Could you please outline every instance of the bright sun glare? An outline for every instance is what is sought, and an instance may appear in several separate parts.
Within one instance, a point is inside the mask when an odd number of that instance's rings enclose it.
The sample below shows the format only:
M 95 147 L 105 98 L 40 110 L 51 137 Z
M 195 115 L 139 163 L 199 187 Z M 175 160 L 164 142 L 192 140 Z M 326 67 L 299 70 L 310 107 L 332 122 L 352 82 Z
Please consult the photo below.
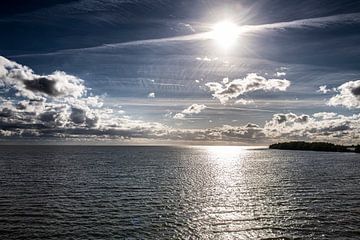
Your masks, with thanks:
M 239 27 L 235 24 L 229 21 L 223 21 L 214 25 L 212 32 L 212 38 L 216 41 L 219 46 L 225 49 L 227 49 L 234 45 L 237 39 L 239 32 Z

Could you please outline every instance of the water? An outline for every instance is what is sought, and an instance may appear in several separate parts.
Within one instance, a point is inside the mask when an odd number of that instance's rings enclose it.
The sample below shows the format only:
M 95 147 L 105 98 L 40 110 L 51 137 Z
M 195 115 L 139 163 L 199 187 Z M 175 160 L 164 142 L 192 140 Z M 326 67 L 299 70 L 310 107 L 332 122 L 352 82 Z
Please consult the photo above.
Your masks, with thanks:
M 75 147 L 63 146 L 53 147 L 31 146 L 8 147 L 2 146 L 0 160 L 0 239 L 268 239 L 360 239 L 360 155 L 353 153 L 329 153 L 271 150 L 245 150 L 241 148 L 227 147 L 178 148 L 174 147 Z

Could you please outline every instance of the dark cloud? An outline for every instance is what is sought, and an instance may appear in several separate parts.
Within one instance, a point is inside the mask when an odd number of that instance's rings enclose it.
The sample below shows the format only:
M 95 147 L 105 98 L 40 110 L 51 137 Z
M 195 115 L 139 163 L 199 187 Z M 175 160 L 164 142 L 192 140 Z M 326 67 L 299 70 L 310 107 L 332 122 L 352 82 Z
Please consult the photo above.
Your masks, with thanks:
M 55 88 L 56 84 L 56 82 L 45 77 L 41 77 L 36 79 L 30 80 L 25 80 L 23 81 L 26 88 L 27 89 L 32 91 L 36 91 L 46 93 L 47 95 L 54 96 L 59 96 L 60 94 L 60 92 Z
M 83 124 L 86 120 L 86 112 L 82 109 L 76 108 L 72 108 L 70 116 L 71 121 L 75 123 L 76 124 Z
M 356 87 L 352 89 L 351 90 L 352 94 L 356 96 L 360 96 L 360 86 Z
M 0 117 L 4 117 L 7 118 L 12 116 L 12 110 L 7 108 L 3 108 L 0 112 Z
M 78 124 L 84 124 L 88 127 L 96 127 L 99 120 L 99 118 L 93 114 L 90 114 L 94 116 L 90 117 L 88 115 L 89 113 L 84 109 L 73 107 L 71 110 L 70 118 L 73 123 Z

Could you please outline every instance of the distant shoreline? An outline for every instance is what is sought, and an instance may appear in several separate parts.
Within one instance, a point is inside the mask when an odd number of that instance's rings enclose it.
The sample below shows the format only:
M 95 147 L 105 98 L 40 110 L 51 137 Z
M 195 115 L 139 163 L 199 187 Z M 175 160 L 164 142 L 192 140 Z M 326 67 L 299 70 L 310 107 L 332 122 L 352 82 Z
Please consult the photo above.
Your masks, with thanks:
M 354 145 L 350 146 L 338 145 L 330 143 L 324 142 L 311 142 L 297 141 L 294 141 L 290 142 L 285 142 L 273 144 L 269 145 L 269 149 L 291 150 L 312 151 L 333 152 L 351 152 L 360 153 L 360 145 Z

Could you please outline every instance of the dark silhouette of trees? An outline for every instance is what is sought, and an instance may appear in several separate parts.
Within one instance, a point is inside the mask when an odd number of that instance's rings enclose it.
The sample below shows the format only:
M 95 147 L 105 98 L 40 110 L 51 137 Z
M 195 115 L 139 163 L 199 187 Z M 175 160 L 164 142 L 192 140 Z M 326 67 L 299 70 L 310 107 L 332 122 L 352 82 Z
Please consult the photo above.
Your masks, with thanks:
M 360 145 L 356 145 L 358 146 L 355 146 L 355 151 L 356 153 L 360 153 Z
M 294 141 L 292 142 L 286 142 L 273 144 L 269 146 L 270 149 L 274 149 L 295 150 L 299 150 L 320 151 L 341 152 L 360 152 L 360 145 L 350 147 L 348 146 L 338 145 L 330 143 L 324 142 L 310 142 L 298 141 Z

